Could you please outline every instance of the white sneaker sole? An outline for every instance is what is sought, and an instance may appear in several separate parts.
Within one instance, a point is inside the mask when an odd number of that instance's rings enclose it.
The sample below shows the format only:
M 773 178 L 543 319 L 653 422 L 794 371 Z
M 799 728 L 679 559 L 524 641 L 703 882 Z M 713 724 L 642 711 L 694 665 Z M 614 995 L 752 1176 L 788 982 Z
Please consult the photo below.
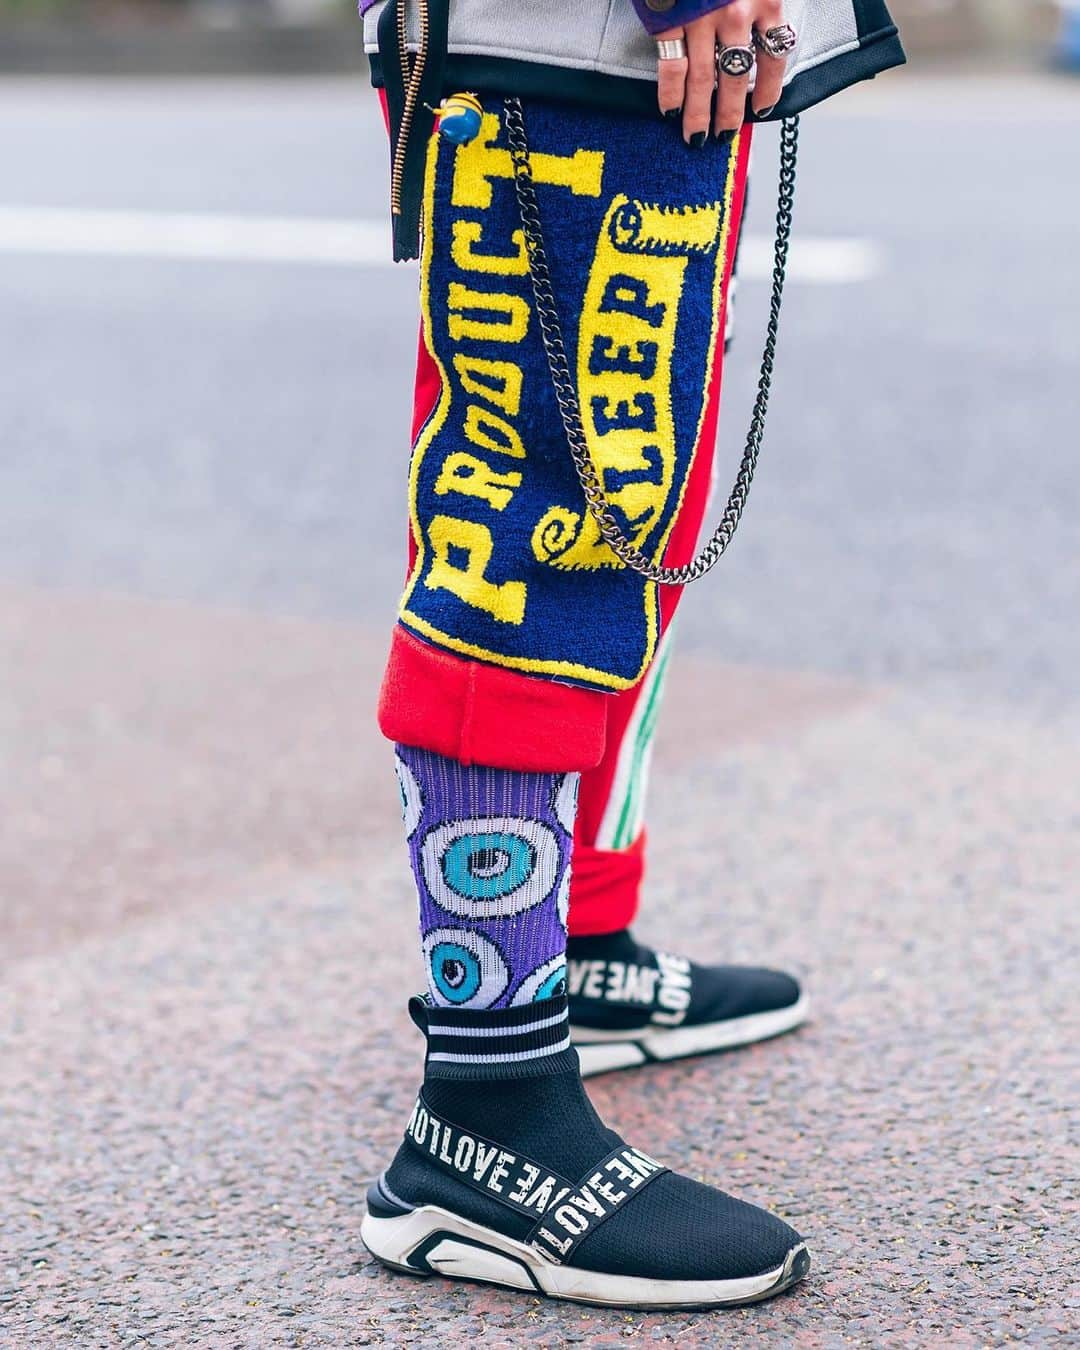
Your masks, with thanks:
M 657 1061 L 667 1061 L 742 1046 L 777 1036 L 793 1029 L 806 1020 L 809 1004 L 807 995 L 802 994 L 796 1002 L 782 1009 L 693 1026 L 670 1028 L 651 1026 L 625 1031 L 608 1031 L 571 1025 L 571 1033 L 579 1056 L 582 1077 Z
M 791 1249 L 781 1266 L 762 1274 L 739 1279 L 691 1281 L 652 1279 L 608 1274 L 552 1264 L 527 1245 L 436 1206 L 423 1206 L 397 1217 L 381 1218 L 366 1214 L 361 1225 L 361 1238 L 372 1255 L 392 1269 L 415 1275 L 433 1275 L 488 1283 L 561 1299 L 597 1305 L 639 1308 L 682 1308 L 735 1306 L 760 1301 L 776 1295 L 805 1277 L 811 1262 L 804 1243 Z

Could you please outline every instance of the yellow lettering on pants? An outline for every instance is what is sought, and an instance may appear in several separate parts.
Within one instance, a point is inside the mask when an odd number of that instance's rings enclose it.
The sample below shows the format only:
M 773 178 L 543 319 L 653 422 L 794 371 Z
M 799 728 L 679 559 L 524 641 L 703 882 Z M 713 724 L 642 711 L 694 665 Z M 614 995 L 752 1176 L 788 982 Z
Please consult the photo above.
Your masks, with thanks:
M 495 114 L 484 114 L 480 135 L 471 142 L 457 147 L 453 183 L 452 198 L 453 206 L 480 209 L 489 209 L 492 199 L 491 179 L 513 179 L 513 167 L 509 151 L 493 146 L 500 132 L 500 120 Z M 531 152 L 532 175 L 536 183 L 564 187 L 576 195 L 595 197 L 600 194 L 604 162 L 604 152 L 579 149 L 566 156 Z
M 619 509 L 634 542 L 640 544 L 663 512 L 670 494 L 676 490 L 676 430 L 672 404 L 671 371 L 681 298 L 690 257 L 698 254 L 709 260 L 714 280 L 725 255 L 721 246 L 721 204 L 658 209 L 620 196 L 613 200 L 601 227 L 581 309 L 578 350 L 578 390 L 589 453 L 613 506 Z M 531 542 L 536 558 L 567 570 L 621 565 L 604 542 L 591 513 L 567 520 L 554 505 L 539 519 Z M 711 341 L 704 351 L 702 374 L 706 374 Z
M 522 474 L 515 472 L 499 473 L 481 459 L 466 452 L 455 452 L 448 455 L 442 466 L 433 491 L 439 495 L 455 492 L 484 500 L 496 510 L 501 511 L 511 502 L 514 490 L 522 483 Z
M 510 455 L 515 458 L 526 458 L 526 452 L 520 436 L 516 429 L 503 418 L 472 403 L 466 410 L 464 433 L 469 441 L 482 448 Z
M 452 227 L 451 257 L 453 261 L 461 270 L 500 275 L 523 276 L 527 274 L 528 262 L 523 232 L 520 228 L 512 232 L 511 241 L 517 251 L 511 255 L 476 253 L 473 246 L 482 241 L 483 225 L 477 221 L 455 220 Z
M 494 548 L 491 532 L 482 524 L 440 515 L 432 518 L 428 533 L 433 552 L 432 562 L 424 584 L 430 590 L 445 589 L 468 605 L 486 612 L 499 622 L 520 625 L 525 616 L 526 588 L 524 581 L 509 581 L 497 585 L 484 576 Z M 464 566 L 458 567 L 451 560 L 451 548 L 465 555 Z
M 500 408 L 511 416 L 516 416 L 520 411 L 523 377 L 521 368 L 509 361 L 497 361 L 457 354 L 453 358 L 453 363 L 465 391 L 478 396 Z
M 528 330 L 530 310 L 525 298 L 507 294 L 476 291 L 460 283 L 453 282 L 449 287 L 448 303 L 449 307 L 448 328 L 451 339 L 456 342 L 465 339 L 489 340 L 497 342 L 518 343 L 524 339 Z M 465 313 L 471 313 L 475 316 L 467 319 Z M 475 317 L 488 314 L 488 318 Z

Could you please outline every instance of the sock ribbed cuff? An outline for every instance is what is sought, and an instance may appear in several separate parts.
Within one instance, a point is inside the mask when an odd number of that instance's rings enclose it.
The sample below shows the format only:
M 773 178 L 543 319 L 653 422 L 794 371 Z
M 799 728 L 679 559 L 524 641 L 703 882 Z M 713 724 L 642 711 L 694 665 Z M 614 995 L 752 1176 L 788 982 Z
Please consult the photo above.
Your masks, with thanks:
M 426 1077 L 486 1079 L 532 1077 L 577 1069 L 577 1058 L 570 1041 L 567 997 L 559 996 L 518 1007 L 483 1011 L 436 1007 L 423 1000 L 413 999 L 409 1010 L 427 1037 Z

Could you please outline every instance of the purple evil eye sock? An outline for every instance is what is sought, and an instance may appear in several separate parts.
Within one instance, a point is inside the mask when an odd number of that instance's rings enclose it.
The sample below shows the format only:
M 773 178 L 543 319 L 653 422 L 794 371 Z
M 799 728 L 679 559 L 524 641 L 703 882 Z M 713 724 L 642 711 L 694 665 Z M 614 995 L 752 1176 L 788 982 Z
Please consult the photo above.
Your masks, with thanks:
M 523 1007 L 566 994 L 566 928 L 573 833 L 579 775 L 523 772 L 466 765 L 429 751 L 398 745 L 395 758 L 411 864 L 418 892 L 422 950 L 431 1001 L 438 1008 L 480 1011 Z

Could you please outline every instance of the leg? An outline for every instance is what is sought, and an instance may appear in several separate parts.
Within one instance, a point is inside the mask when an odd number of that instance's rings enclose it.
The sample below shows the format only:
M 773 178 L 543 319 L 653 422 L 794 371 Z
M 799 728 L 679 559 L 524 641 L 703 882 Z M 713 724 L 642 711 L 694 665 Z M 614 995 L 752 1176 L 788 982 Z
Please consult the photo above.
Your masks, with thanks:
M 431 1003 L 444 1007 L 481 1009 L 527 1005 L 565 991 L 566 920 L 572 833 L 579 775 L 518 772 L 463 764 L 430 751 L 398 746 L 396 761 L 412 869 L 417 879 L 425 970 Z
M 645 861 L 644 808 L 656 725 L 671 648 L 672 630 L 667 630 L 645 680 L 609 700 L 605 750 L 599 765 L 582 774 L 570 896 L 569 929 L 572 938 L 616 933 L 631 926 L 638 911 Z
M 575 860 L 570 895 L 569 932 L 572 938 L 615 933 L 630 926 L 638 912 L 645 867 L 644 813 L 654 739 L 671 649 L 671 623 L 682 592 L 671 588 L 662 597 L 667 624 L 662 641 L 643 681 L 608 700 L 605 749 L 598 765 L 582 774 L 575 841 Z M 748 148 L 736 176 L 732 206 L 738 220 L 729 236 L 731 242 L 726 283 L 723 292 L 723 336 L 725 356 L 732 344 L 742 228 L 749 196 L 752 151 Z M 696 544 L 706 505 L 712 500 L 715 479 L 711 444 L 700 447 L 708 453 L 710 492 L 694 495 L 684 505 L 683 527 Z
M 636 1066 L 653 1059 L 670 1059 L 748 1044 L 789 1031 L 804 1022 L 808 1004 L 797 981 L 784 973 L 758 968 L 700 965 L 682 957 L 655 951 L 637 942 L 629 930 L 638 912 L 645 869 L 644 810 L 654 736 L 671 649 L 671 623 L 682 591 L 667 587 L 660 593 L 664 634 L 644 679 L 608 700 L 605 747 L 598 765 L 582 772 L 569 912 L 568 971 L 571 1021 L 584 1075 Z M 682 563 L 693 553 L 714 481 L 712 458 L 720 362 L 714 372 L 717 383 L 702 430 L 703 440 L 673 538 L 670 561 Z M 748 190 L 748 147 L 736 175 L 732 201 L 738 218 L 728 237 L 729 254 L 723 300 L 723 349 L 730 347 L 742 216 Z
M 602 1125 L 584 1092 L 568 1021 L 565 924 L 578 773 L 602 763 L 614 691 L 634 688 L 653 660 L 673 600 L 614 564 L 582 509 L 529 304 L 528 279 L 496 100 L 490 103 L 477 146 L 430 148 L 422 286 L 424 318 L 416 440 L 411 469 L 412 557 L 379 712 L 382 730 L 397 742 L 403 811 L 418 899 L 429 993 L 409 1006 L 428 1043 L 423 1086 L 397 1157 L 369 1193 L 363 1240 L 385 1263 L 423 1274 L 437 1272 L 605 1304 L 672 1306 L 720 1305 L 766 1298 L 802 1278 L 810 1262 L 799 1236 L 777 1218 L 666 1169 Z M 580 351 L 578 381 L 610 495 L 651 555 L 675 561 L 696 512 L 719 388 L 720 304 L 740 138 L 726 138 L 690 158 L 667 127 L 642 121 L 630 146 L 625 122 L 605 113 L 570 115 L 550 104 L 529 106 L 534 169 L 553 230 L 548 244 L 570 348 Z M 642 185 L 640 169 L 674 147 L 674 169 Z

